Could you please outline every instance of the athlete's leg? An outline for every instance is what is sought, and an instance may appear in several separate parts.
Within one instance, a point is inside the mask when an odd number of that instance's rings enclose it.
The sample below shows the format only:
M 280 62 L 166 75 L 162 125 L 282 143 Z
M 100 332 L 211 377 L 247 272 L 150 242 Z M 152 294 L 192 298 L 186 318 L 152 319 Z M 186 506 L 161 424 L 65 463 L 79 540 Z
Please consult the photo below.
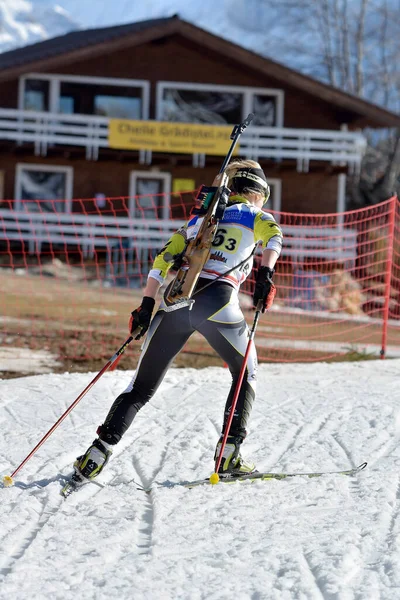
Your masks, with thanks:
M 248 342 L 248 328 L 240 307 L 236 291 L 229 284 L 216 284 L 199 293 L 198 310 L 193 309 L 192 323 L 197 331 L 201 333 L 228 366 L 232 376 L 232 385 L 226 403 L 224 415 L 223 433 L 230 414 L 232 403 Z M 254 344 L 252 344 L 246 369 L 237 402 L 229 434 L 244 439 L 255 395 L 256 385 L 257 356 Z
M 157 390 L 173 360 L 182 348 L 194 330 L 190 324 L 188 307 L 171 312 L 159 311 L 155 316 L 149 329 L 138 364 L 135 374 L 127 389 L 116 398 L 104 422 L 98 429 L 100 439 L 110 444 L 116 444 L 131 424 L 138 411 L 147 403 Z
M 132 422 L 137 413 L 154 394 L 172 361 L 193 331 L 189 320 L 187 307 L 175 312 L 167 313 L 160 311 L 156 314 L 150 326 L 133 380 L 125 391 L 116 398 L 103 424 L 99 427 L 97 432 L 99 436 L 82 456 L 78 457 L 74 464 L 75 471 L 74 480 L 81 484 L 99 475 L 108 461 L 112 453 L 112 447 L 119 442 L 121 438 Z

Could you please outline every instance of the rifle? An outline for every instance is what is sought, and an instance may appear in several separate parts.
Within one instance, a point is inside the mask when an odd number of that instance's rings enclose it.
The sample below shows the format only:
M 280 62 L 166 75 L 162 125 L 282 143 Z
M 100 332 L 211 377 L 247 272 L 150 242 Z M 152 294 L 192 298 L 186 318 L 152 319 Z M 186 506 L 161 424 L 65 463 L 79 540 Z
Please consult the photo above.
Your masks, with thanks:
M 220 179 L 219 186 L 201 186 L 195 201 L 195 207 L 190 214 L 199 216 L 197 234 L 189 240 L 183 252 L 174 256 L 167 252 L 164 255 L 164 260 L 180 265 L 166 296 L 167 311 L 176 309 L 193 304 L 192 296 L 201 272 L 210 255 L 211 249 L 220 219 L 222 220 L 229 197 L 230 191 L 227 186 L 228 177 L 225 171 L 240 136 L 252 121 L 254 114 L 250 113 L 242 123 L 234 126 L 230 137 L 232 143 L 219 171 Z

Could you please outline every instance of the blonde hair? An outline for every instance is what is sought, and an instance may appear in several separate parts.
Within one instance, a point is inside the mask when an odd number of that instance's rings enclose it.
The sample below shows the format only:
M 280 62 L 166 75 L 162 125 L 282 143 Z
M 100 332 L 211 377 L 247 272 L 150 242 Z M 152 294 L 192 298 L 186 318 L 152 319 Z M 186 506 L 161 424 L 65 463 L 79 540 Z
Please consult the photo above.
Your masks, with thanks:
M 232 181 L 237 172 L 244 168 L 262 169 L 261 165 L 257 162 L 253 160 L 249 159 L 237 159 L 229 163 L 225 170 L 228 177 L 228 187 L 231 188 Z M 250 190 L 245 190 L 240 194 L 245 197 L 252 195 L 256 197 L 263 198 L 264 194 L 261 192 L 249 189 Z M 269 187 L 268 192 L 265 202 L 269 199 Z
M 228 164 L 225 171 L 230 181 L 239 170 L 243 168 L 255 168 L 260 169 L 262 168 L 259 163 L 253 160 L 247 159 L 242 159 L 244 160 L 237 159 Z

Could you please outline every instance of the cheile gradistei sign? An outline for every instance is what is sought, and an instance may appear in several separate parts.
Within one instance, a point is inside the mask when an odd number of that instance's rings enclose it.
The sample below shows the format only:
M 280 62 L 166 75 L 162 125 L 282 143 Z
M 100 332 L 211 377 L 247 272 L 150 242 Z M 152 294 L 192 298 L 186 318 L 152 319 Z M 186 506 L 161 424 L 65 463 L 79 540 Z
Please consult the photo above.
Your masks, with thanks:
M 109 123 L 109 147 L 117 149 L 140 150 L 150 150 L 156 152 L 187 153 L 191 154 L 200 153 L 214 155 L 224 155 L 226 151 L 226 146 L 230 136 L 232 127 L 228 126 L 194 124 L 157 121 L 141 121 L 117 119 L 111 119 Z

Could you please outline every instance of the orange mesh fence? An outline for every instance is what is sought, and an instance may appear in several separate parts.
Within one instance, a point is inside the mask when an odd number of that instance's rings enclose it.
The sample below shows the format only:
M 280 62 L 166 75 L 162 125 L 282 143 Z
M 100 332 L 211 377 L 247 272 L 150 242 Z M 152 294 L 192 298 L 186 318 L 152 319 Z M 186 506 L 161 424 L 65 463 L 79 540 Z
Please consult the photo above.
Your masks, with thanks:
M 96 200 L 72 200 L 72 212 L 62 213 L 63 201 L 22 200 L 17 211 L 12 201 L 3 201 L 0 208 L 0 262 L 1 294 L 0 363 L 10 359 L 11 372 L 14 348 L 20 348 L 19 358 L 29 349 L 46 354 L 42 368 L 79 369 L 109 358 L 127 335 L 127 323 L 130 313 L 137 305 L 154 256 L 174 231 L 188 216 L 193 204 L 194 192 L 124 198 L 106 198 L 99 206 Z M 377 205 L 341 214 L 306 214 L 274 213 L 284 232 L 284 246 L 275 277 L 278 293 L 273 309 L 261 318 L 256 338 L 260 361 L 291 361 L 346 360 L 384 356 L 400 356 L 400 206 L 396 197 Z M 181 364 L 191 364 L 189 356 L 200 356 L 213 361 L 215 354 L 200 336 L 194 335 L 185 348 Z M 241 301 L 247 317 L 251 321 L 251 295 L 254 282 L 251 276 L 241 288 Z M 129 348 L 129 355 L 138 356 L 139 348 L 137 344 Z M 132 361 L 124 359 L 124 367 L 133 368 Z
M 400 356 L 400 225 L 399 202 L 394 198 L 375 206 L 341 214 L 312 215 L 281 213 L 274 216 L 280 221 L 285 237 L 283 254 L 279 261 L 275 278 L 278 290 L 277 300 L 273 309 L 264 319 L 258 333 L 258 347 L 260 360 L 299 361 L 356 359 L 383 356 Z

